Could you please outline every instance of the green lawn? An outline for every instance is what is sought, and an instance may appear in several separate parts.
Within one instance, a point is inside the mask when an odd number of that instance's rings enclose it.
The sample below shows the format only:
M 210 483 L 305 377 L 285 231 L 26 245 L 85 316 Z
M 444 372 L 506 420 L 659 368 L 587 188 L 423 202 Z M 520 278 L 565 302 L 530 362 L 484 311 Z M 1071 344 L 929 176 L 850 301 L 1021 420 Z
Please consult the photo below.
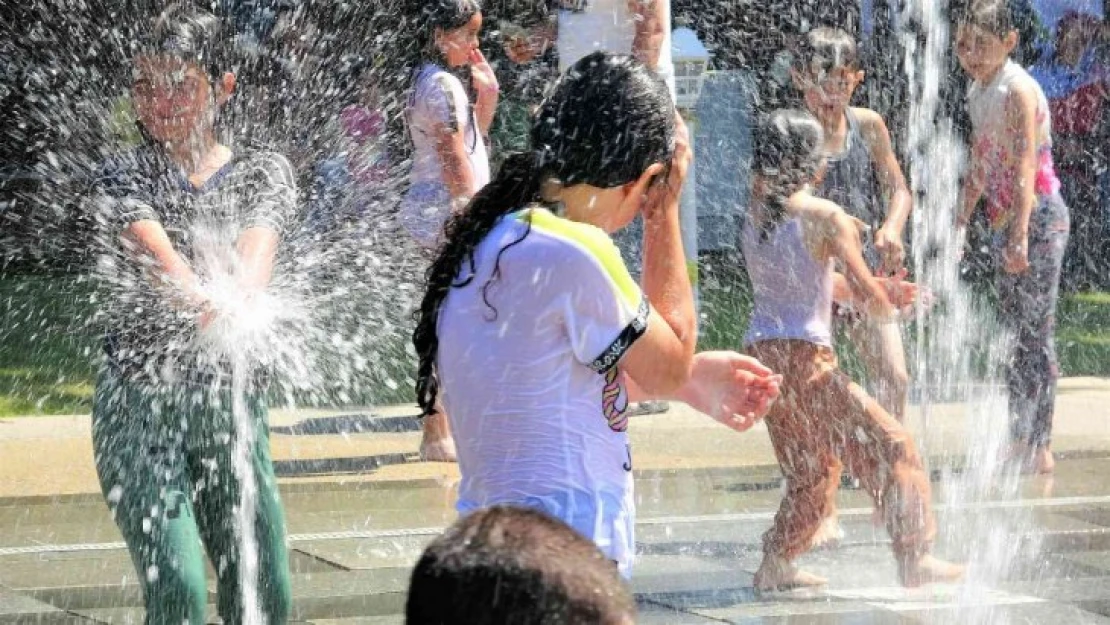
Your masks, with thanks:
M 100 350 L 97 337 L 88 320 L 94 306 L 90 285 L 64 276 L 0 277 L 0 416 L 83 413 L 89 409 L 96 358 Z M 1091 293 L 1068 296 L 1060 304 L 1058 344 L 1064 375 L 1110 375 L 1110 293 Z M 750 295 L 744 274 L 703 265 L 701 276 L 702 348 L 738 348 L 750 306 Z M 409 395 L 408 365 L 399 361 L 386 363 L 381 377 L 399 381 L 373 390 L 368 394 L 382 401 L 406 401 Z M 394 353 L 403 354 L 403 346 L 398 346 Z

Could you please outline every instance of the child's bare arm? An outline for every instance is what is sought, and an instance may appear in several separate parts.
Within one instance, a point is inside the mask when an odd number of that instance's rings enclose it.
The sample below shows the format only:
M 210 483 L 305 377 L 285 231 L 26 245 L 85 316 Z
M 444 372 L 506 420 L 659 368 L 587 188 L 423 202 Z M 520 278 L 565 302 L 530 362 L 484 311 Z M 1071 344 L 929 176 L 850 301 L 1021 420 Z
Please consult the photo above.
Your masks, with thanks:
M 827 243 L 829 253 L 837 259 L 843 268 L 843 274 L 852 295 L 852 300 L 862 304 L 866 313 L 877 320 L 894 318 L 896 311 L 888 299 L 886 290 L 870 271 L 862 254 L 862 249 L 858 227 L 851 217 L 841 211 L 835 211 L 828 217 L 830 221 L 829 236 Z
M 1027 243 L 1030 218 L 1036 202 L 1035 182 L 1038 164 L 1036 141 L 1036 113 L 1038 101 L 1035 91 L 1031 85 L 1017 84 L 1006 99 L 1005 113 L 1007 133 L 1010 139 L 1010 156 L 1014 165 L 1015 176 L 1013 192 L 1012 220 L 1009 225 L 1008 240 L 1004 256 L 1005 269 L 1013 273 L 1024 271 L 1028 266 Z
M 248 290 L 261 290 L 268 286 L 272 276 L 273 266 L 280 238 L 279 234 L 271 228 L 267 227 L 256 226 L 247 229 L 241 234 L 237 242 L 237 248 L 240 261 L 239 285 Z
M 465 130 L 461 127 L 453 127 L 447 124 L 441 124 L 435 128 L 435 146 L 443 171 L 443 179 L 452 199 L 467 198 L 474 194 L 476 184 L 470 166 L 465 143 Z
M 165 280 L 181 289 L 190 303 L 199 303 L 202 299 L 199 293 L 199 280 L 187 261 L 176 251 L 169 237 L 161 223 L 147 218 L 129 224 L 124 232 L 124 236 L 140 247 L 155 263 L 155 268 Z
M 958 212 L 956 216 L 956 224 L 958 228 L 966 228 L 970 222 L 973 214 L 984 191 L 986 182 L 986 174 L 985 165 L 981 156 L 972 148 L 970 156 L 970 167 L 964 178 L 959 199 Z M 973 134 L 970 145 L 974 146 L 979 143 L 978 137 Z
M 871 157 L 888 204 L 886 217 L 880 231 L 876 233 L 876 246 L 883 255 L 884 270 L 894 272 L 902 266 L 904 259 L 904 247 L 903 240 L 905 224 L 912 209 L 912 198 L 903 173 L 893 150 L 888 128 L 880 115 L 867 109 L 858 109 L 859 117 L 863 123 L 864 136 L 868 144 Z
M 628 0 L 632 11 L 635 17 L 635 34 L 631 54 L 651 69 L 657 69 L 664 39 L 669 20 L 670 6 L 670 0 Z

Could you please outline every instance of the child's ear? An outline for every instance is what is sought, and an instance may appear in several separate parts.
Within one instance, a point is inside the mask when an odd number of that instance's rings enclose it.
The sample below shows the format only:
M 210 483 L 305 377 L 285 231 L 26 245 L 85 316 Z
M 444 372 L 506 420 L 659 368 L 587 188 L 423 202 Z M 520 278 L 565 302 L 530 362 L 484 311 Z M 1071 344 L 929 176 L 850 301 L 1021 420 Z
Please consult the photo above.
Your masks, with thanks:
M 865 78 L 866 72 L 863 70 L 858 70 L 855 74 L 855 80 L 857 84 L 863 82 Z
M 1010 31 L 1003 39 L 1003 41 L 1008 50 L 1011 51 L 1016 47 L 1019 41 L 1019 37 L 1017 31 Z

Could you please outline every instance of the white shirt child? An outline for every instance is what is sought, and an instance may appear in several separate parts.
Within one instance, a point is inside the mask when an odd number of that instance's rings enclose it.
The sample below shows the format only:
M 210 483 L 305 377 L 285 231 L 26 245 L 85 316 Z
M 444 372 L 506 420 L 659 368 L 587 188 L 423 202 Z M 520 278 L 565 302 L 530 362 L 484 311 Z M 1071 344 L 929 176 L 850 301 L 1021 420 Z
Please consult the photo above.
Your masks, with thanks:
M 421 68 L 414 83 L 414 89 L 406 112 L 410 135 L 414 145 L 414 156 L 410 176 L 410 188 L 401 206 L 401 220 L 411 235 L 424 247 L 436 247 L 444 224 L 450 215 L 452 199 L 443 178 L 443 165 L 436 150 L 436 128 L 446 124 L 449 128 L 464 129 L 464 142 L 475 186 L 470 192 L 472 196 L 490 181 L 490 172 L 487 148 L 479 130 L 476 117 L 463 84 L 457 77 L 434 64 L 429 63 Z
M 634 515 L 632 463 L 627 430 L 628 399 L 617 368 L 621 357 L 646 330 L 649 304 L 626 269 L 614 244 L 601 229 L 560 218 L 538 207 L 505 216 L 477 248 L 473 272 L 465 262 L 459 278 L 473 278 L 448 293 L 439 318 L 437 367 L 444 403 L 458 447 L 461 475 L 458 508 L 461 515 L 496 503 L 532 506 L 561 519 L 592 540 L 629 576 L 634 552 Z M 500 276 L 484 288 L 497 264 Z

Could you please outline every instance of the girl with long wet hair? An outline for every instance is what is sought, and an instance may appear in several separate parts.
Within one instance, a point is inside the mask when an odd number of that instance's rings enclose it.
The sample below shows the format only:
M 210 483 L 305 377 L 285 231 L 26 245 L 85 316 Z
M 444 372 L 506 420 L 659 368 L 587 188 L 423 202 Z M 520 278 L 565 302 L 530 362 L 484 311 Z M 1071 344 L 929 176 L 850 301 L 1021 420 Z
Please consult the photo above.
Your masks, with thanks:
M 433 413 L 441 396 L 457 440 L 461 475 L 458 509 L 462 515 L 492 504 L 513 503 L 541 509 L 563 520 L 591 539 L 628 575 L 633 553 L 632 457 L 627 433 L 629 400 L 676 396 L 738 431 L 748 429 L 777 393 L 777 379 L 759 363 L 735 353 L 694 353 L 696 338 L 694 306 L 679 233 L 678 199 L 691 157 L 684 127 L 675 115 L 665 83 L 632 57 L 594 53 L 572 66 L 534 116 L 530 132 L 533 152 L 511 155 L 494 180 L 448 222 L 445 241 L 432 263 L 413 341 L 420 359 L 416 391 L 424 413 Z M 609 236 L 639 214 L 645 218 L 643 289 L 632 280 Z
M 434 0 L 420 3 L 415 41 L 418 61 L 414 63 L 405 112 L 406 127 L 413 150 L 408 189 L 400 210 L 401 223 L 419 246 L 430 253 L 441 242 L 444 224 L 450 215 L 459 211 L 490 179 L 487 139 L 498 100 L 499 87 L 492 70 L 478 47 L 483 20 L 481 6 L 477 0 Z M 455 461 L 456 451 L 447 422 L 442 414 L 426 415 L 421 453 L 422 459 L 434 461 Z M 470 88 L 462 82 L 457 74 L 469 69 Z

